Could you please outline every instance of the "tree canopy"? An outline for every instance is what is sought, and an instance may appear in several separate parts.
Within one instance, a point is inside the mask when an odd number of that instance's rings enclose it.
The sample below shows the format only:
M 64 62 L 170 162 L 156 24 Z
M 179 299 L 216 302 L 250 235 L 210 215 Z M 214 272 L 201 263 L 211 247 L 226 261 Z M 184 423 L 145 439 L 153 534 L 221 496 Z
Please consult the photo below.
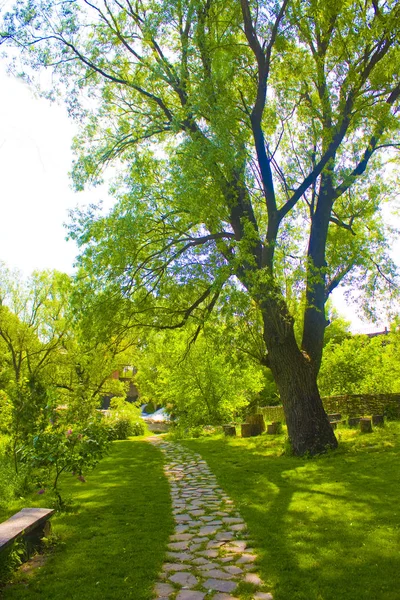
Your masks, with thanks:
M 320 401 L 316 380 L 321 361 L 326 320 L 325 305 L 330 294 L 343 280 L 367 291 L 376 286 L 377 273 L 388 290 L 393 291 L 394 267 L 387 254 L 388 236 L 383 232 L 380 205 L 393 191 L 384 167 L 399 146 L 399 5 L 397 1 L 313 0 L 254 1 L 208 0 L 40 2 L 29 0 L 4 17 L 2 39 L 19 47 L 24 64 L 51 69 L 58 93 L 65 97 L 71 114 L 82 121 L 81 133 L 75 142 L 76 160 L 72 174 L 77 188 L 101 179 L 102 169 L 111 163 L 120 167 L 113 191 L 119 202 L 109 216 L 103 218 L 92 209 L 85 214 L 76 213 L 71 233 L 81 246 L 80 264 L 86 273 L 87 292 L 125 327 L 140 324 L 176 329 L 192 319 L 201 324 L 215 307 L 225 285 L 247 291 L 261 314 L 266 355 L 284 404 L 290 437 L 295 453 L 319 452 L 337 444 Z M 301 339 L 295 340 L 294 318 L 301 322 Z
M 132 351 L 132 338 L 106 337 L 95 336 L 73 317 L 71 308 L 72 280 L 68 275 L 55 271 L 34 272 L 30 278 L 24 281 L 18 272 L 12 272 L 0 263 L 0 430 L 10 436 L 16 468 L 22 445 L 26 444 L 60 420 L 61 412 L 65 421 L 86 426 L 93 416 L 103 394 L 110 393 L 125 397 L 126 391 L 122 382 L 113 380 L 110 376 L 114 370 L 130 362 Z M 65 431 L 57 433 L 59 439 L 65 438 Z

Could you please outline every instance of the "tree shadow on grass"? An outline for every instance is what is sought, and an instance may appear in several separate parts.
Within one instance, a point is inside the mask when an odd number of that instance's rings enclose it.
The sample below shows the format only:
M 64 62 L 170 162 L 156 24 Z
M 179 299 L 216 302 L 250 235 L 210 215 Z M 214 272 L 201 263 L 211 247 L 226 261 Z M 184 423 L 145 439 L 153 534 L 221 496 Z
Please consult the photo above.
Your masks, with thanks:
M 87 483 L 83 484 L 71 477 L 63 479 L 62 492 L 67 496 L 71 494 L 78 509 L 70 513 L 63 513 L 54 518 L 53 530 L 62 539 L 54 554 L 43 568 L 35 572 L 28 580 L 5 591 L 3 598 L 8 599 L 21 598 L 55 600 L 77 599 L 82 600 L 119 599 L 150 600 L 153 596 L 152 589 L 162 565 L 168 538 L 173 528 L 168 484 L 162 471 L 162 456 L 159 450 L 142 441 L 114 442 L 111 455 L 104 459 L 87 478 Z
M 189 443 L 189 446 L 203 454 L 222 486 L 232 496 L 248 525 L 250 534 L 260 558 L 259 568 L 264 581 L 274 590 L 274 600 L 399 600 L 400 568 L 399 542 L 400 512 L 398 505 L 399 479 L 398 455 L 388 453 L 371 453 L 348 456 L 335 453 L 309 460 L 286 457 L 269 457 L 246 444 L 207 439 Z

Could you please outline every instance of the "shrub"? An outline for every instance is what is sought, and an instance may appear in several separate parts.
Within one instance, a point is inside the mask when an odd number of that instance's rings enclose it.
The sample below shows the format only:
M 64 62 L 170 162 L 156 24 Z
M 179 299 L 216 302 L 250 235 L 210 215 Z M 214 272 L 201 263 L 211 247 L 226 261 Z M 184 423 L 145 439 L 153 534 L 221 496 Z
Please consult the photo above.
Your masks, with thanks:
M 19 465 L 18 474 L 16 471 L 7 441 L 6 437 L 0 437 L 0 508 L 4 506 L 4 507 L 15 498 L 23 495 L 30 490 L 31 473 L 29 467 L 26 465 Z
M 140 411 L 136 406 L 120 398 L 113 398 L 111 402 L 109 415 L 106 422 L 110 429 L 110 439 L 114 439 L 122 440 L 126 439 L 130 436 L 137 436 L 145 434 L 145 427 L 144 423 L 140 418 Z
M 116 440 L 124 440 L 128 438 L 132 433 L 132 424 L 129 418 L 122 417 L 112 422 L 111 427 L 110 426 L 111 439 Z
M 36 435 L 20 449 L 21 458 L 28 467 L 40 470 L 49 482 L 56 499 L 57 508 L 64 508 L 64 502 L 60 494 L 58 486 L 59 478 L 62 473 L 71 473 L 77 476 L 80 481 L 84 482 L 83 472 L 93 468 L 108 450 L 109 437 L 107 428 L 101 420 L 95 419 L 85 424 L 76 424 L 70 427 L 62 423 L 52 424 L 46 427 Z
M 132 427 L 133 431 L 132 434 L 133 436 L 137 436 L 144 435 L 146 429 L 145 425 L 143 421 L 137 421 L 132 423 Z
M 12 405 L 10 400 L 6 393 L 2 390 L 0 390 L 0 432 L 6 433 L 10 428 L 12 421 Z
M 150 402 L 146 404 L 144 408 L 144 412 L 147 414 L 152 414 L 156 411 L 156 407 L 154 403 L 152 402 Z
M 400 411 L 399 406 L 389 405 L 387 405 L 384 410 L 384 416 L 388 419 L 386 420 L 392 421 L 399 420 L 400 416 Z
M 118 417 L 114 419 L 109 421 L 108 425 L 109 435 L 109 440 L 126 440 L 130 436 L 139 436 L 145 434 L 145 426 L 143 422 L 135 421 L 125 416 L 123 417 Z
M 219 431 L 219 427 L 209 426 L 190 426 L 180 423 L 174 425 L 168 435 L 170 439 L 174 440 L 205 437 L 212 435 Z

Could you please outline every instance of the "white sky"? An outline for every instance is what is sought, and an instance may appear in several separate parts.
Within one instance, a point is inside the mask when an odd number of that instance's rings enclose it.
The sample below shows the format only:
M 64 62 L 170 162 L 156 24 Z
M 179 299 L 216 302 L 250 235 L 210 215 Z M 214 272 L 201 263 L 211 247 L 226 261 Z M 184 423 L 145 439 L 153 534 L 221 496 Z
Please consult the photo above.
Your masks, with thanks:
M 75 129 L 73 122 L 68 119 L 65 108 L 35 97 L 27 85 L 6 75 L 0 66 L 0 182 L 0 258 L 8 267 L 20 269 L 25 275 L 36 269 L 57 269 L 71 274 L 76 252 L 75 243 L 65 241 L 67 231 L 62 224 L 68 220 L 67 210 L 71 208 L 106 198 L 105 190 L 95 189 L 89 192 L 73 193 L 68 175 L 72 162 L 71 144 Z
M 9 268 L 21 270 L 24 275 L 29 275 L 33 270 L 54 269 L 69 273 L 73 273 L 73 264 L 77 249 L 73 242 L 65 240 L 66 230 L 62 224 L 68 220 L 67 210 L 78 205 L 82 206 L 102 199 L 108 207 L 112 202 L 103 188 L 77 193 L 72 192 L 68 175 L 72 162 L 71 144 L 75 129 L 73 122 L 68 118 L 65 107 L 53 104 L 43 99 L 35 98 L 28 86 L 6 75 L 4 66 L 0 66 L 0 258 Z M 375 327 L 358 319 L 353 309 L 348 308 L 341 292 L 335 292 L 334 303 L 343 316 L 352 322 L 352 329 L 370 331 Z M 383 323 L 378 328 L 383 328 Z

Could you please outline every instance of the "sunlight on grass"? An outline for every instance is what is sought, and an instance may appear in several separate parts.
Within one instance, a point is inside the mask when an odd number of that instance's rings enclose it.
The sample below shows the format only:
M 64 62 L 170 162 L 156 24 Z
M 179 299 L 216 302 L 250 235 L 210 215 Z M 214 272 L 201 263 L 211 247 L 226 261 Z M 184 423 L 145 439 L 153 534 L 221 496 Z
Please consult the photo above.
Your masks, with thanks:
M 283 455 L 285 445 L 284 436 L 269 437 L 265 435 L 251 439 L 226 439 L 219 437 L 198 439 L 185 442 L 189 447 L 203 455 L 216 475 L 221 486 L 231 495 L 248 525 L 250 533 L 260 558 L 259 567 L 265 582 L 271 585 L 275 600 L 367 600 L 399 600 L 400 556 L 398 552 L 400 540 L 400 510 L 398 510 L 400 441 L 400 424 L 390 423 L 383 429 L 367 435 L 343 428 L 338 430 L 341 441 L 339 450 L 310 460 Z
M 53 531 L 60 538 L 55 553 L 50 556 L 44 567 L 35 570 L 29 578 L 21 574 L 15 580 L 20 581 L 4 591 L 3 597 L 7 599 L 86 600 L 120 599 L 149 600 L 153 597 L 152 590 L 163 561 L 168 537 L 173 527 L 168 485 L 162 470 L 162 454 L 149 443 L 136 439 L 127 441 L 115 442 L 111 452 L 87 478 L 87 483 L 83 484 L 70 476 L 63 478 L 62 493 L 73 498 L 72 512 L 57 514 L 53 519 Z M 47 502 L 43 495 L 40 499 L 41 506 Z

